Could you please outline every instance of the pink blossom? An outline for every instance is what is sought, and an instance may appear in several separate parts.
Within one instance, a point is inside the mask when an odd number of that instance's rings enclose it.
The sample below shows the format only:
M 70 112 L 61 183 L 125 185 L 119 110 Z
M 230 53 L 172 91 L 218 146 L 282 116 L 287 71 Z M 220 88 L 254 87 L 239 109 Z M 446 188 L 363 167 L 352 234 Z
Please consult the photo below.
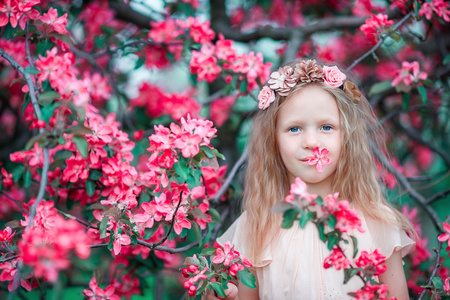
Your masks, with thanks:
M 0 243 L 6 243 L 4 242 L 11 243 L 12 241 L 12 239 L 15 234 L 15 232 L 12 232 L 11 228 L 8 225 L 4 230 L 0 230 Z
M 337 66 L 327 67 L 329 66 L 325 66 L 323 67 L 324 77 L 324 82 L 330 86 L 334 87 L 338 87 L 342 85 L 344 80 L 346 79 L 346 75 L 341 72 Z
M 200 81 L 206 80 L 207 82 L 211 82 L 215 80 L 222 71 L 222 69 L 217 63 L 217 59 L 213 55 L 214 51 L 214 46 L 208 44 L 204 44 L 201 48 L 201 51 L 192 51 L 192 57 L 189 65 L 191 74 L 197 74 L 197 79 Z
M 92 277 L 90 281 L 89 286 L 90 289 L 84 289 L 83 292 L 85 296 L 90 297 L 87 299 L 92 300 L 104 299 L 107 300 L 120 300 L 120 297 L 115 294 L 115 287 L 112 283 L 103 290 L 97 285 L 95 277 Z
M 326 270 L 332 266 L 337 270 L 349 268 L 351 263 L 349 259 L 346 258 L 344 254 L 338 247 L 334 247 L 331 254 L 324 260 L 323 266 Z
M 446 22 L 450 22 L 450 5 L 449 3 L 444 1 L 445 0 L 434 0 L 430 2 L 426 1 L 425 0 L 422 4 L 419 11 L 419 15 L 421 16 L 425 16 L 426 19 L 431 20 L 432 20 L 432 18 L 433 12 L 437 14 L 439 17 L 443 18 Z
M 388 289 L 387 285 L 382 285 L 384 284 L 378 285 L 376 284 L 372 285 L 369 281 L 364 288 L 357 291 L 356 292 L 356 298 L 357 300 L 376 299 L 387 300 L 387 295 Z
M 449 283 L 450 277 L 449 277 L 445 279 L 443 289 L 444 287 L 444 291 L 447 293 L 450 293 L 450 285 Z
M 229 115 L 236 100 L 236 97 L 234 96 L 229 95 L 222 98 L 220 98 L 212 102 L 210 106 L 210 119 L 214 122 L 215 126 L 220 127 L 222 126 L 229 117 Z
M 195 43 L 205 44 L 210 43 L 212 39 L 214 39 L 215 35 L 214 31 L 210 27 L 210 21 L 201 22 L 199 18 L 195 17 L 189 16 L 186 21 L 182 20 L 177 20 L 177 24 L 182 28 L 189 29 L 189 33 Z
M 8 291 L 12 291 L 18 288 L 19 282 L 18 282 L 14 285 L 15 278 L 17 273 L 17 264 L 19 260 L 20 259 L 15 259 L 11 261 L 10 261 L 0 264 L 0 270 L 2 269 L 3 270 L 0 275 L 0 281 L 10 281 L 8 285 Z M 31 276 L 31 274 L 27 276 L 25 276 L 21 275 L 20 282 L 20 284 L 25 290 L 30 291 L 32 290 L 32 286 L 28 280 Z
M 182 152 L 183 157 L 187 158 L 189 157 L 193 157 L 199 153 L 199 145 L 203 139 L 198 135 L 187 133 L 183 133 L 180 138 L 176 139 L 174 142 L 174 146 L 181 150 Z
M 358 216 L 358 212 L 353 209 L 349 209 L 349 202 L 346 200 L 339 201 L 337 209 L 333 213 L 337 220 L 337 225 L 334 227 L 342 232 L 346 232 L 351 229 L 359 230 L 357 231 L 361 232 L 365 232 L 364 231 L 361 226 L 362 223 L 360 218 Z
M 68 34 L 68 30 L 64 27 L 67 25 L 67 13 L 60 17 L 58 17 L 58 11 L 54 8 L 50 7 L 48 11 L 48 13 L 44 13 L 40 20 L 50 28 L 50 30 L 46 32 L 48 33 L 53 30 L 61 34 Z
M 229 266 L 231 262 L 231 261 L 235 256 L 234 251 L 234 247 L 232 247 L 230 242 L 228 241 L 224 244 L 223 248 L 221 247 L 216 249 L 216 253 L 212 260 L 213 263 L 217 264 L 224 263 L 225 266 Z
M 364 24 L 360 26 L 360 30 L 364 32 L 366 36 L 372 44 L 374 44 L 378 41 L 379 37 L 378 36 L 380 32 L 384 32 L 384 28 L 387 27 L 391 26 L 394 22 L 392 20 L 388 20 L 388 16 L 385 14 L 380 13 L 376 15 L 372 14 L 371 18 L 366 19 L 365 24 Z
M 332 160 L 330 158 L 326 158 L 326 157 L 329 153 L 329 151 L 325 148 L 319 151 L 319 147 L 317 147 L 313 149 L 313 153 L 314 155 L 309 158 L 308 163 L 308 164 L 312 166 L 316 165 L 316 168 L 318 172 L 323 172 L 324 170 L 324 165 L 331 164 L 332 164 Z
M 450 225 L 446 222 L 443 223 L 443 228 L 445 232 L 441 234 L 438 236 L 438 240 L 441 242 L 448 242 L 448 247 L 450 247 Z
M 115 255 L 118 255 L 120 252 L 122 245 L 130 245 L 131 241 L 130 237 L 126 234 L 124 234 L 114 233 L 113 250 Z
M 404 85 L 409 86 L 413 83 L 416 83 L 420 81 L 418 80 L 423 80 L 427 79 L 428 75 L 427 73 L 423 72 L 420 71 L 420 67 L 418 62 L 414 61 L 410 63 L 403 60 L 402 64 L 402 68 L 396 71 L 394 75 L 395 77 L 392 82 L 391 86 L 396 86 L 403 82 Z
M 264 110 L 270 106 L 270 104 L 274 102 L 275 100 L 275 94 L 273 90 L 267 86 L 264 86 L 260 92 L 258 96 L 259 103 L 258 106 L 259 108 Z

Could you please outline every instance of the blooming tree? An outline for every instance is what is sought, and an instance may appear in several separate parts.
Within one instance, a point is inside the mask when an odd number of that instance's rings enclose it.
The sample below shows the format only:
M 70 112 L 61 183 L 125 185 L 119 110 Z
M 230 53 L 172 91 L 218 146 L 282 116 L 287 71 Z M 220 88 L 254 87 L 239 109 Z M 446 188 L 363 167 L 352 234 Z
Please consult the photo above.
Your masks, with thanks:
M 154 293 L 155 299 L 180 296 L 199 297 L 207 288 L 223 296 L 223 288 L 238 280 L 253 288 L 255 284 L 250 262 L 228 243 L 221 245 L 213 244 L 216 238 L 236 216 L 236 202 L 242 196 L 239 171 L 248 154 L 245 143 L 260 94 L 259 108 L 266 109 L 274 99 L 273 87 L 281 93 L 293 83 L 279 81 L 278 66 L 298 58 L 316 57 L 327 63 L 338 62 L 352 72 L 382 122 L 392 133 L 385 141 L 393 155 L 388 160 L 380 149 L 374 149 L 378 171 L 387 196 L 413 222 L 419 237 L 417 246 L 405 260 L 410 298 L 450 297 L 448 262 L 450 247 L 448 209 L 450 155 L 445 151 L 449 146 L 449 42 L 450 3 L 443 0 L 346 1 L 316 0 L 235 1 L 213 0 L 130 1 L 4 0 L 0 5 L 0 274 L 1 298 L 77 295 L 90 299 L 129 299 L 134 295 Z M 313 221 L 332 254 L 323 261 L 323 267 L 341 270 L 347 280 L 356 275 L 364 281 L 364 288 L 351 294 L 357 299 L 386 299 L 386 286 L 374 284 L 373 277 L 385 272 L 384 258 L 378 251 L 347 254 L 338 246 L 340 242 L 357 244 L 356 239 L 344 240 L 349 229 L 360 229 L 360 220 L 345 200 L 337 201 L 339 195 L 328 195 L 324 200 L 307 194 L 304 184 L 297 179 L 279 210 L 284 214 L 283 227 L 290 227 L 298 219 L 301 226 Z M 308 162 L 320 171 L 328 162 L 326 149 L 317 149 Z M 342 81 L 331 66 L 325 73 L 330 83 Z M 317 218 L 311 205 L 319 205 L 326 218 Z

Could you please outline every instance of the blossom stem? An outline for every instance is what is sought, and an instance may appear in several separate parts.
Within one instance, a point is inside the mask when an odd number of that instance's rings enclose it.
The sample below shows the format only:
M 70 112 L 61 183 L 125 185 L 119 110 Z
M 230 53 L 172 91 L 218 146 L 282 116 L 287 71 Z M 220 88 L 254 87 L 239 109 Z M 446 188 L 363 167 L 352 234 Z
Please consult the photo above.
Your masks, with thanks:
M 18 255 L 13 255 L 15 256 L 11 256 L 7 258 L 5 258 L 0 260 L 0 264 L 13 260 L 19 257 Z
M 442 242 L 440 241 L 438 241 L 438 247 L 437 251 L 435 248 L 434 250 L 436 253 L 436 258 L 434 268 L 427 282 L 427 285 L 430 286 L 432 285 L 432 280 L 436 273 L 440 265 L 440 254 L 442 246 Z M 418 299 L 419 300 L 420 300 L 424 297 L 426 293 L 429 288 L 425 288 L 420 295 Z

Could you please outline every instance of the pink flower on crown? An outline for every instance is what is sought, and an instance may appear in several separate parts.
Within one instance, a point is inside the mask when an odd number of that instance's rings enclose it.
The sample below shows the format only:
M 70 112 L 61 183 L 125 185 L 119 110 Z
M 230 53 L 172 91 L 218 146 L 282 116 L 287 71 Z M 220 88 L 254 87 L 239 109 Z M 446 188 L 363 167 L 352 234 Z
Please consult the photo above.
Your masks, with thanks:
M 346 79 L 346 75 L 341 72 L 337 66 L 327 67 L 329 66 L 325 66 L 323 67 L 324 77 L 324 82 L 330 86 L 334 87 L 338 87 L 342 85 L 344 80 Z
M 275 98 L 275 94 L 274 91 L 267 86 L 264 86 L 260 92 L 258 96 L 259 104 L 258 106 L 259 108 L 264 110 L 269 107 L 272 102 L 274 102 Z
M 316 165 L 316 168 L 318 172 L 323 172 L 324 170 L 324 165 L 331 164 L 332 164 L 332 160 L 331 159 L 326 157 L 329 153 L 329 149 L 324 148 L 321 150 L 319 150 L 319 147 L 317 147 L 313 149 L 313 153 L 314 155 L 309 158 L 308 163 L 310 166 Z

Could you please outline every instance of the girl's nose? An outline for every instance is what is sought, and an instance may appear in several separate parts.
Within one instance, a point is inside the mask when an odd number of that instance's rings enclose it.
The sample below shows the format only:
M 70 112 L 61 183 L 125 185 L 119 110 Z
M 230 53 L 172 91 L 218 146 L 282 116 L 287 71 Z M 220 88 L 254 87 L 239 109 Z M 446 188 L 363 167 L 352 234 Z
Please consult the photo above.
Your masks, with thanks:
M 308 149 L 314 149 L 314 148 L 319 146 L 318 143 L 318 138 L 315 132 L 305 131 L 303 135 L 303 148 Z

